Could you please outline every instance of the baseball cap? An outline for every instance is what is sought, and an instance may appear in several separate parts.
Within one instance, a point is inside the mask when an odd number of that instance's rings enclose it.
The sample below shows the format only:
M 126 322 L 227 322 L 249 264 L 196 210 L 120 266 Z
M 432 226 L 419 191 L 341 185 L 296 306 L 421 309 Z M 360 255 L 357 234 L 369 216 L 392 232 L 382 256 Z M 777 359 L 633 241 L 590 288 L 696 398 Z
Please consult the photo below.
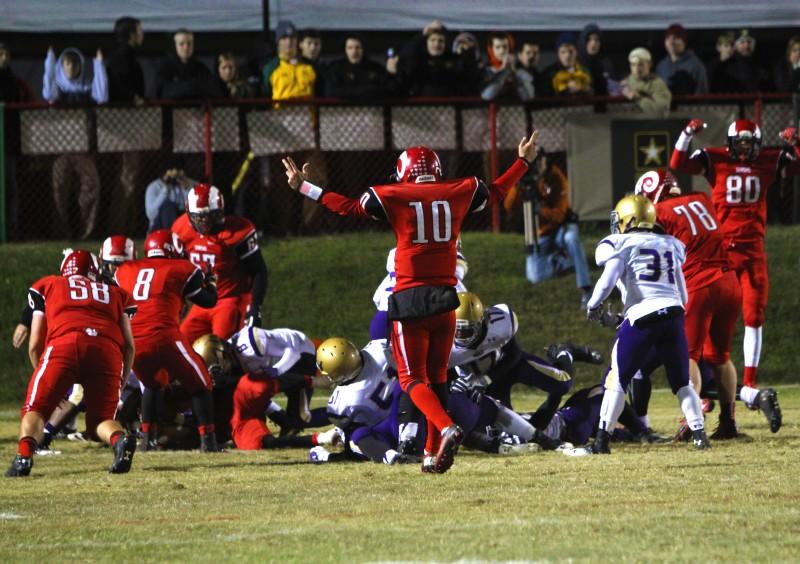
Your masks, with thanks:
M 280 39 L 286 37 L 292 37 L 296 36 L 297 32 L 296 28 L 292 22 L 288 20 L 280 20 L 277 25 L 276 30 L 276 39 Z

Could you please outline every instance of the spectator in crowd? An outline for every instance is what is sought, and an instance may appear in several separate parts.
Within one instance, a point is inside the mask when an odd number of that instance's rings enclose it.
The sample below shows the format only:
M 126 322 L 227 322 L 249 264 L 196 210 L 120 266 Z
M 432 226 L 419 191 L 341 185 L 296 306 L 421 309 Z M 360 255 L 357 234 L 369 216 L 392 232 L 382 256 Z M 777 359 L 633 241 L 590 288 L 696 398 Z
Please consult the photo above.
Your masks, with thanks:
M 32 101 L 34 99 L 32 91 L 29 85 L 15 74 L 11 68 L 11 52 L 10 48 L 6 43 L 0 42 L 0 101 L 5 103 L 24 102 Z
M 693 51 L 687 48 L 688 40 L 688 33 L 682 25 L 675 23 L 667 28 L 665 35 L 665 47 L 667 54 L 657 65 L 656 72 L 667 84 L 673 95 L 701 94 L 708 93 L 708 82 L 705 67 Z
M 645 113 L 661 117 L 665 117 L 669 114 L 672 94 L 664 81 L 658 76 L 652 72 L 652 60 L 650 52 L 645 48 L 639 47 L 632 50 L 628 57 L 630 65 L 630 74 L 622 82 L 622 95 L 636 103 L 640 110 Z
M 304 61 L 298 54 L 298 42 L 297 31 L 294 25 L 288 20 L 280 20 L 277 25 L 276 31 L 277 49 L 277 55 L 265 64 L 263 71 L 265 95 L 275 100 L 283 100 L 302 97 L 310 97 L 314 95 L 315 84 L 317 80 L 317 75 L 311 63 Z
M 322 44 L 322 39 L 319 30 L 311 28 L 300 30 L 298 45 L 302 60 L 312 66 L 317 76 L 314 91 L 314 96 L 320 96 L 324 95 L 325 85 L 323 78 L 327 70 L 327 65 L 321 60 Z
M 579 60 L 592 76 L 592 88 L 595 95 L 608 95 L 608 80 L 614 76 L 614 71 L 612 62 L 606 55 L 602 53 L 602 43 L 603 39 L 599 26 L 595 23 L 590 23 L 585 26 L 580 34 L 577 47 Z
M 776 65 L 774 74 L 776 90 L 780 92 L 790 92 L 797 93 L 800 89 L 800 35 L 789 38 L 787 45 L 784 59 Z
M 524 102 L 533 98 L 534 94 L 533 79 L 527 71 L 517 68 L 513 39 L 510 34 L 501 32 L 491 32 L 487 40 L 487 47 L 488 63 L 484 69 L 481 96 L 485 100 L 494 100 L 500 98 L 513 98 Z
M 52 183 L 55 207 L 63 237 L 85 239 L 91 237 L 96 227 L 101 187 L 100 180 L 94 159 L 89 153 L 65 153 L 58 156 L 53 163 L 52 174 Z M 43 80 L 43 97 L 50 102 L 66 105 L 82 105 L 93 102 L 104 105 L 108 100 L 108 84 L 102 54 L 99 48 L 93 63 L 93 77 L 90 83 L 87 77 L 83 55 L 76 48 L 67 48 L 57 58 L 52 47 L 48 49 Z M 73 211 L 73 199 L 77 199 L 78 222 Z
M 393 83 L 383 66 L 366 58 L 364 52 L 362 40 L 354 35 L 349 35 L 345 41 L 345 57 L 333 61 L 328 68 L 325 78 L 325 95 L 330 97 L 343 98 L 363 101 L 385 97 L 393 93 Z
M 753 59 L 756 43 L 755 38 L 749 34 L 748 30 L 743 30 L 734 43 L 734 54 L 718 67 L 717 74 L 719 92 L 730 93 L 747 93 L 771 90 L 769 72 Z
M 175 51 L 167 56 L 161 63 L 157 71 L 156 80 L 156 98 L 182 100 L 220 97 L 221 93 L 217 82 L 207 67 L 194 57 L 194 35 L 189 29 L 181 28 L 174 35 Z
M 578 62 L 576 45 L 577 41 L 573 33 L 564 32 L 558 35 L 556 42 L 557 61 L 545 70 L 543 84 L 547 95 L 565 96 L 576 95 L 592 95 L 592 77 L 586 68 Z
M 217 77 L 219 89 L 225 97 L 234 98 L 253 98 L 256 94 L 251 83 L 239 77 L 239 68 L 235 56 L 230 52 L 220 54 L 217 58 Z
M 173 158 L 167 165 L 165 172 L 161 177 L 154 180 L 147 186 L 145 193 L 145 209 L 149 224 L 148 233 L 160 229 L 170 229 L 175 220 L 185 211 L 185 203 L 188 192 L 198 181 L 188 178 L 185 174 L 183 164 L 179 158 Z
M 423 96 L 427 97 L 466 96 L 477 94 L 477 67 L 474 54 L 471 49 L 464 49 L 459 53 L 448 52 L 447 47 L 446 29 L 440 21 L 433 21 L 424 28 L 423 32 L 406 45 L 400 55 L 400 71 L 405 81 L 408 93 L 412 96 Z
M 109 99 L 113 102 L 131 102 L 139 105 L 144 102 L 145 92 L 144 72 L 137 58 L 137 49 L 143 45 L 144 34 L 140 20 L 127 16 L 115 20 L 114 31 L 117 43 L 117 48 L 109 57 L 106 62 L 109 86 Z
M 710 90 L 713 94 L 721 92 L 720 85 L 720 79 L 719 70 L 722 64 L 730 58 L 734 52 L 735 33 L 728 31 L 722 33 L 717 37 L 716 46 L 717 55 L 707 62 L 706 66 L 707 72 L 707 76 L 710 82 Z
M 74 105 L 86 104 L 93 101 L 101 105 L 109 100 L 108 81 L 104 65 L 102 51 L 98 49 L 93 64 L 93 75 L 90 83 L 86 71 L 84 58 L 80 51 L 74 48 L 66 48 L 56 60 L 54 49 L 49 47 L 45 63 L 45 70 L 43 78 L 43 98 L 51 103 L 58 103 Z
M 530 40 L 523 40 L 518 48 L 517 55 L 517 67 L 520 71 L 524 71 L 531 79 L 535 95 L 540 94 L 543 90 L 541 85 L 542 77 L 542 73 L 538 67 L 540 60 L 540 45 Z M 525 76 L 520 73 L 518 76 Z
M 6 221 L 6 231 L 9 240 L 15 240 L 19 237 L 18 228 L 19 202 L 16 170 L 17 160 L 21 150 L 18 136 L 7 136 L 5 148 Z M 6 103 L 27 102 L 34 100 L 33 93 L 29 85 L 15 74 L 11 67 L 11 51 L 9 45 L 0 41 L 0 102 Z M 5 127 L 10 131 L 16 131 L 19 127 L 19 112 L 6 112 L 5 116 L 6 122 Z
M 459 55 L 469 55 L 473 59 L 477 69 L 481 72 L 486 64 L 483 60 L 478 49 L 478 41 L 474 34 L 467 32 L 459 32 L 453 40 L 451 49 L 454 54 Z
M 556 164 L 551 162 L 546 152 L 541 149 L 528 174 L 521 182 L 521 186 L 527 184 L 527 189 L 531 190 L 537 204 L 539 221 L 538 238 L 538 247 L 527 257 L 526 268 L 526 276 L 531 283 L 536 284 L 574 268 L 577 286 L 581 291 L 580 307 L 584 309 L 591 295 L 591 283 L 585 251 L 580 240 L 577 214 L 570 209 L 568 181 L 564 173 Z

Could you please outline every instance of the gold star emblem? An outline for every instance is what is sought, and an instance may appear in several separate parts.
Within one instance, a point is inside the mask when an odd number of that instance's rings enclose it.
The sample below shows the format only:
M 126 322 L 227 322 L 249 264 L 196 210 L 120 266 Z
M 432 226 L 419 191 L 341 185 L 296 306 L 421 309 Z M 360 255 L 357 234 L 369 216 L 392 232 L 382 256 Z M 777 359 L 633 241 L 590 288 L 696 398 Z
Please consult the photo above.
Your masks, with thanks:
M 639 147 L 639 151 L 645 154 L 644 166 L 648 166 L 651 162 L 655 166 L 662 166 L 661 152 L 665 152 L 666 146 L 661 145 L 657 145 L 654 137 L 650 137 L 649 145 Z

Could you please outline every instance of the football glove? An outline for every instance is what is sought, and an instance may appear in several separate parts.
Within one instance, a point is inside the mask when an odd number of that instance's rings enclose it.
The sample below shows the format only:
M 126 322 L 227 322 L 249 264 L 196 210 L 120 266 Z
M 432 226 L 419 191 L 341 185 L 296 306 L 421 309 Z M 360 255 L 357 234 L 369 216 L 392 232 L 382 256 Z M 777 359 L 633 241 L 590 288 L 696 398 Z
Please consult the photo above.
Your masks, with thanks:
M 684 134 L 691 136 L 707 127 L 707 124 L 704 123 L 702 119 L 696 118 L 692 118 L 686 126 L 684 130 Z
M 603 315 L 603 308 L 602 304 L 600 304 L 593 308 L 587 308 L 587 320 L 591 322 L 600 321 Z
M 262 317 L 259 306 L 253 305 L 252 304 L 248 307 L 245 319 L 245 326 L 250 327 L 262 327 Z
M 611 327 L 615 328 L 621 324 L 623 320 L 623 316 L 612 309 L 609 304 L 609 308 L 603 312 L 599 320 L 601 326 L 606 327 Z
M 797 129 L 793 127 L 789 127 L 781 131 L 779 134 L 780 137 L 786 144 L 795 146 L 800 145 L 800 135 L 798 135 Z
M 212 287 L 216 289 L 217 283 L 217 276 L 213 272 L 212 268 L 210 264 L 206 264 L 206 267 L 204 271 L 204 278 L 203 283 L 206 288 Z

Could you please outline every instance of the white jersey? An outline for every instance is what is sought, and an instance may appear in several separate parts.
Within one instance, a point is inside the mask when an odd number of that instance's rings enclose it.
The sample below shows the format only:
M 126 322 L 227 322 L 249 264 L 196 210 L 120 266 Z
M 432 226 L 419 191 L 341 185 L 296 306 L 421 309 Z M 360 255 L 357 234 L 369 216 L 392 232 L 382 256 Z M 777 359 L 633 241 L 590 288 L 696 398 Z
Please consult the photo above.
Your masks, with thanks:
M 387 257 L 386 268 L 387 274 L 375 291 L 373 297 L 373 301 L 378 311 L 388 311 L 388 300 L 393 292 L 396 282 L 394 260 L 396 248 L 392 248 Z M 455 288 L 457 292 L 466 292 L 467 290 L 463 283 L 463 279 L 466 275 L 468 268 L 466 260 L 460 252 L 457 255 L 457 261 L 455 273 L 457 280 Z
M 243 370 L 249 373 L 266 372 L 271 376 L 278 376 L 283 374 L 298 361 L 303 353 L 315 355 L 315 347 L 312 341 L 302 332 L 290 329 L 282 328 L 269 330 L 253 327 L 245 327 L 229 338 L 228 342 L 232 344 Z
M 459 377 L 472 380 L 487 374 L 503 357 L 502 347 L 506 345 L 516 334 L 518 327 L 516 315 L 507 304 L 498 304 L 486 309 L 486 334 L 477 345 L 470 347 L 462 347 L 454 344 L 450 354 L 449 367 L 454 367 Z
M 396 379 L 390 376 L 387 370 L 389 366 L 388 359 L 391 355 L 387 339 L 378 339 L 369 342 L 361 351 L 363 366 L 356 380 L 349 384 L 337 386 L 328 400 L 327 413 L 333 420 L 344 420 L 337 423 L 341 426 L 362 425 L 372 426 L 380 422 L 388 415 L 391 408 L 393 389 Z
M 623 315 L 632 323 L 642 317 L 661 309 L 674 306 L 684 307 L 686 299 L 685 281 L 682 271 L 682 265 L 685 260 L 685 246 L 681 241 L 670 235 L 640 231 L 635 231 L 630 233 L 609 235 L 598 243 L 595 256 L 597 264 L 613 270 L 608 275 L 604 272 L 597 284 L 599 288 L 604 283 L 616 283 L 620 289 L 624 306 Z M 605 295 L 598 302 L 598 290 L 597 286 L 588 307 L 596 307 L 610 292 L 612 288 L 600 288 Z

